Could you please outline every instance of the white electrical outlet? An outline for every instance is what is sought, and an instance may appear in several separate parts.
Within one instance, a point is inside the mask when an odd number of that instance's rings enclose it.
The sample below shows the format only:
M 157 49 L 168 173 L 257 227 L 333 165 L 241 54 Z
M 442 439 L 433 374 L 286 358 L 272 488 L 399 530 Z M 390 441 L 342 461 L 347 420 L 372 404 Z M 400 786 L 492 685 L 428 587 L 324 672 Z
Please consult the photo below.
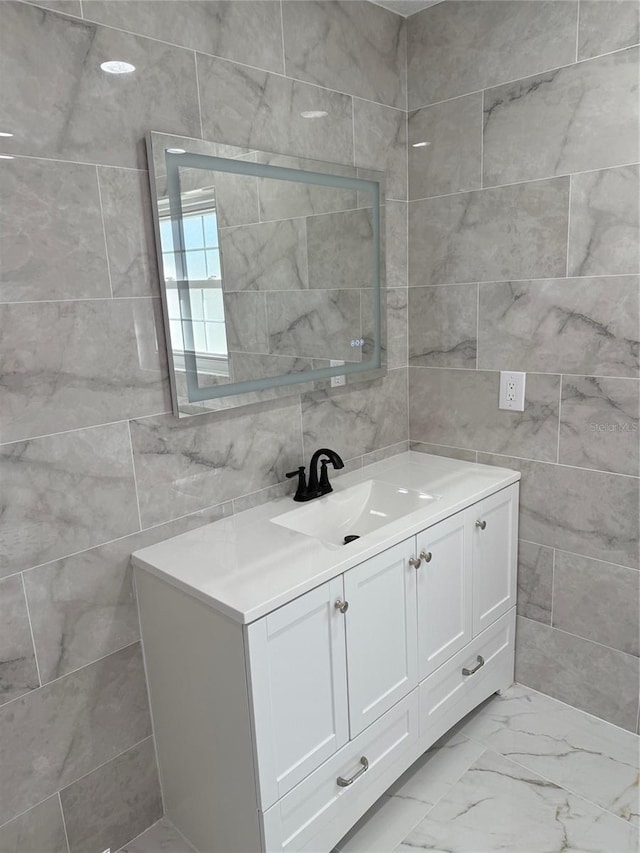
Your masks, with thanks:
M 332 376 L 330 384 L 332 388 L 335 387 L 340 387 L 346 385 L 346 377 L 343 373 L 342 375 Z M 341 366 L 345 364 L 344 360 L 330 360 L 330 366 L 332 367 Z
M 524 411 L 525 401 L 525 387 L 526 373 L 522 372 L 514 372 L 500 371 L 500 380 L 499 408 L 514 411 Z

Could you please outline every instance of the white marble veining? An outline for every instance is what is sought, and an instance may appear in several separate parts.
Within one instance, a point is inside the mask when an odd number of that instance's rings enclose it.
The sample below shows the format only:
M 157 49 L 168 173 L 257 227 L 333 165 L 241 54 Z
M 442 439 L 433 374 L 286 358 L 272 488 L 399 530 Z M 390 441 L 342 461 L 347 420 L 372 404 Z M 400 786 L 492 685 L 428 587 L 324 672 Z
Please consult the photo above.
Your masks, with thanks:
M 295 507 L 289 498 L 283 498 L 133 553 L 134 566 L 149 570 L 170 583 L 191 593 L 237 621 L 248 623 L 368 558 L 519 479 L 514 471 L 410 452 L 340 477 L 334 485 L 335 491 L 372 478 L 407 488 L 426 491 L 439 496 L 438 500 L 389 524 L 345 547 L 332 545 L 272 523 L 269 519 Z M 332 500 L 330 495 L 320 500 Z

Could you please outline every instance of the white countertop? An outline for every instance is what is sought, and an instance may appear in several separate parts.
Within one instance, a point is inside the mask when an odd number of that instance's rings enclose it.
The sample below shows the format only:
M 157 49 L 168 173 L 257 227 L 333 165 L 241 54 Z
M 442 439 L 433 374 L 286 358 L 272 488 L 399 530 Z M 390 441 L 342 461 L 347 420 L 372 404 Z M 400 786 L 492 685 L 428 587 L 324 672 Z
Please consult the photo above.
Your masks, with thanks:
M 134 566 L 148 571 L 196 597 L 240 623 L 249 623 L 363 561 L 520 479 L 517 471 L 410 451 L 334 479 L 333 486 L 335 492 L 369 479 L 380 480 L 403 488 L 424 491 L 440 496 L 437 500 L 345 546 L 336 546 L 272 523 L 269 519 L 302 505 L 287 497 L 212 523 L 135 552 L 132 556 Z

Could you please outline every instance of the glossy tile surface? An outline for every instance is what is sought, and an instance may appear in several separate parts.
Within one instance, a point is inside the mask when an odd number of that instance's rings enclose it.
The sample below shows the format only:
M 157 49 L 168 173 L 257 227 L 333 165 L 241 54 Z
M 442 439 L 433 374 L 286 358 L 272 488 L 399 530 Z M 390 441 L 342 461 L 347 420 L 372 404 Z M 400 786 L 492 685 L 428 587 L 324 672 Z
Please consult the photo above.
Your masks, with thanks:
M 638 712 L 639 676 L 638 657 L 619 651 L 523 617 L 518 617 L 516 633 L 516 680 L 533 688 L 546 692 L 571 705 L 613 723 L 630 732 L 635 732 Z M 627 786 L 631 788 L 624 808 L 637 815 L 637 787 L 634 791 L 635 775 Z M 606 787 L 602 795 L 608 794 Z
M 636 273 L 640 267 L 640 166 L 629 166 L 613 169 L 572 175 L 568 269 L 569 275 L 582 276 Z
M 0 581 L 0 705 L 39 687 L 39 681 L 21 575 L 14 575 Z
M 527 375 L 527 391 L 524 413 L 498 410 L 499 372 L 409 367 L 409 402 L 412 439 L 438 444 L 450 444 L 454 446 L 496 452 L 518 452 L 531 458 L 555 462 L 557 447 L 559 388 L 560 380 L 558 376 L 535 374 Z
M 412 17 L 408 31 L 408 74 L 409 108 L 412 109 L 529 75 L 574 61 L 578 1 L 560 2 L 545 0 L 533 3 L 510 0 L 447 0 Z
M 572 376 L 562 379 L 561 421 L 559 439 L 559 461 L 566 464 L 597 469 L 635 476 L 640 476 L 640 379 L 620 379 Z
M 512 370 L 571 373 L 621 377 L 637 377 L 640 366 L 638 344 L 640 337 L 639 300 L 639 279 L 636 275 L 606 278 L 562 279 L 487 283 L 480 285 L 480 317 L 478 351 L 479 368 L 503 369 L 507 363 Z
M 147 737 L 151 732 L 147 695 L 140 647 L 137 643 L 131 646 L 8 704 L 0 709 L 0 822 L 8 820 Z M 54 726 L 56 735 L 51 737 Z
M 115 424 L 3 445 L 0 449 L 0 480 L 3 484 L 0 500 L 0 575 L 6 575 L 136 531 L 139 527 L 129 434 L 126 424 Z
M 3 202 L 0 212 L 0 302 L 20 302 L 69 298 L 107 297 L 111 295 L 100 208 L 96 169 L 90 166 L 17 158 L 3 161 L 0 171 L 0 192 Z M 2 3 L 0 17 L 10 4 Z M 58 214 L 52 220 L 50 213 L 53 206 Z M 10 141 L 3 140 L 2 150 L 6 150 Z M 38 12 L 25 6 L 29 13 Z
M 345 81 L 349 80 L 349 91 L 354 95 L 384 104 L 403 108 L 407 105 L 403 71 L 406 55 L 404 23 L 400 17 L 380 7 L 371 8 L 360 0 L 352 2 L 291 2 L 285 0 L 283 7 L 284 42 L 286 73 L 292 77 L 338 90 L 345 91 Z
M 372 215 L 370 208 L 352 211 L 339 212 L 307 218 L 307 249 L 309 269 L 309 287 L 314 288 L 372 288 L 374 281 L 374 262 L 375 256 Z
M 477 308 L 478 286 L 474 284 L 431 287 L 409 287 L 409 363 L 414 366 L 439 367 L 475 368 L 477 352 Z
M 484 92 L 483 178 L 485 185 L 496 185 L 630 163 L 637 160 L 640 135 L 638 88 L 638 48 L 632 48 L 624 51 L 551 71 Z
M 518 544 L 518 572 L 517 611 L 519 615 L 547 624 L 551 624 L 553 583 L 554 549 L 521 540 Z
M 554 572 L 553 626 L 568 632 L 636 656 L 640 655 L 640 572 L 557 550 Z
M 356 98 L 354 104 L 355 162 L 356 166 L 385 172 L 385 187 L 387 198 L 398 199 L 407 199 L 407 117 L 404 110 L 394 109 Z
M 59 800 L 56 794 L 0 828 L 0 850 L 4 853 L 68 853 L 68 849 Z
M 458 194 L 409 203 L 409 248 L 410 284 L 419 285 L 564 275 L 566 267 L 566 241 L 568 210 L 569 178 L 547 180 Z
M 578 45 L 578 58 L 582 59 L 640 43 L 640 2 L 636 0 L 580 0 L 579 36 Z
M 162 330 L 160 299 L 119 299 L 115 300 L 88 300 L 0 306 L 0 334 L 7 357 L 6 368 L 0 367 L 3 401 L 0 413 L 0 440 L 7 442 L 138 416 L 161 413 L 170 409 L 168 381 Z M 52 327 L 58 332 L 53 340 L 47 333 Z
M 0 6 L 0 29 L 2 33 L 2 64 L 0 68 L 5 98 L 5 121 L 14 133 L 14 138 L 6 141 L 5 150 L 21 154 L 112 165 L 146 168 L 144 137 L 150 129 L 196 137 L 200 135 L 194 54 L 183 49 L 72 18 L 68 18 L 21 3 L 5 2 Z M 132 75 L 107 75 L 100 68 L 100 63 L 113 56 L 125 57 L 137 70 Z M 42 120 L 43 109 L 47 115 L 47 121 Z
M 474 189 L 481 187 L 482 124 L 482 93 L 475 93 L 423 108 L 409 114 L 408 130 L 409 138 L 408 158 L 410 198 L 415 199 Z
M 84 853 L 88 850 L 97 850 L 107 838 L 112 850 L 117 849 L 127 840 L 140 834 L 144 829 L 162 816 L 163 810 L 155 758 L 153 739 L 149 738 L 61 791 L 61 799 L 69 843 L 70 853 Z

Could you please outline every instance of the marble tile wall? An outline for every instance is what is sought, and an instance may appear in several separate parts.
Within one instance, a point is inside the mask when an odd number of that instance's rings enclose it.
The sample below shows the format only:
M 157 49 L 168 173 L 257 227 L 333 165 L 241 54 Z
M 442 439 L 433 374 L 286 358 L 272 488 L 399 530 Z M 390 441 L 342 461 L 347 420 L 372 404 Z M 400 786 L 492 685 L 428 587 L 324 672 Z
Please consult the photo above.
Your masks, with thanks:
M 407 449 L 407 256 L 406 36 L 404 20 L 382 8 L 362 2 L 281 3 L 277 0 L 239 2 L 72 0 L 0 3 L 0 130 L 15 134 L 1 139 L 0 182 L 0 483 L 0 849 L 73 853 L 122 847 L 162 815 L 129 557 L 131 551 L 290 491 L 283 475 L 323 444 L 335 448 L 352 468 Z M 385 379 L 352 392 L 287 397 L 276 402 L 180 422 L 171 416 L 161 327 L 144 140 L 150 129 L 388 172 L 387 257 L 390 371 Z M 330 212 L 321 193 L 295 198 L 297 217 Z M 107 77 L 98 66 L 109 58 L 126 59 L 137 67 L 132 77 Z M 281 219 L 283 199 L 260 189 L 261 218 Z M 241 205 L 224 224 L 258 221 L 256 194 L 251 214 Z M 330 116 L 314 123 L 299 116 L 306 109 L 326 109 Z M 327 264 L 318 235 L 317 265 Z
M 569 0 L 565 2 L 502 0 L 448 0 L 411 17 L 408 25 L 409 386 L 410 442 L 418 450 L 521 469 L 517 678 L 524 683 L 633 731 L 638 727 L 638 658 L 640 574 L 638 560 L 640 405 L 639 43 L 640 3 L 636 0 Z M 499 370 L 527 371 L 526 406 L 522 414 L 498 410 Z

